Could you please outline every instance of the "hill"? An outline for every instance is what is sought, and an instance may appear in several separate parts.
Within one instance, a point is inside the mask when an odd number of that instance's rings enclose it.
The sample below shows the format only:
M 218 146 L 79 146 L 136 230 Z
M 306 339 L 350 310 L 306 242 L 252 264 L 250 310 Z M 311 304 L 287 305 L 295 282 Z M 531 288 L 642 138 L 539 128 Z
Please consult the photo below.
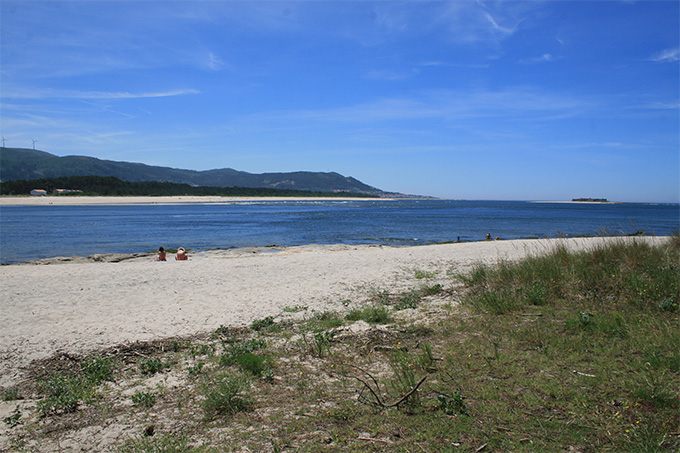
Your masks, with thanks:
M 299 172 L 254 174 L 227 168 L 199 171 L 147 165 L 146 164 L 105 160 L 84 156 L 68 156 L 60 157 L 43 151 L 21 148 L 0 148 L 0 181 L 30 180 L 76 176 L 91 176 L 114 177 L 124 181 L 133 182 L 151 181 L 217 187 L 270 188 L 322 192 L 342 192 L 380 196 L 387 196 L 386 192 L 366 184 L 352 177 L 347 177 L 335 172 Z

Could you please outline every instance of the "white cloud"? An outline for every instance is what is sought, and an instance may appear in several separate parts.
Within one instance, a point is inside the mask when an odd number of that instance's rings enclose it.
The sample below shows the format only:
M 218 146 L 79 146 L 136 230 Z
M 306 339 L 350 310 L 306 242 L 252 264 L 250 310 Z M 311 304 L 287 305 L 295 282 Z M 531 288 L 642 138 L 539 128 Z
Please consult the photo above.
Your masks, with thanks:
M 533 63 L 552 62 L 557 60 L 561 58 L 560 57 L 556 57 L 553 55 L 549 53 L 544 53 L 543 55 L 536 57 L 529 58 L 523 59 L 518 62 L 523 63 Z
M 133 93 L 123 91 L 117 92 L 89 91 L 58 90 L 46 89 L 40 90 L 20 89 L 14 90 L 10 88 L 3 88 L 3 97 L 7 99 L 54 99 L 58 98 L 65 99 L 126 99 L 155 98 L 197 94 L 201 91 L 194 89 L 170 90 L 171 91 L 157 92 Z
M 666 49 L 655 54 L 650 58 L 651 61 L 660 62 L 673 62 L 680 61 L 680 48 L 675 48 L 673 49 Z
M 486 19 L 490 22 L 494 30 L 498 31 L 504 34 L 511 35 L 515 33 L 517 29 L 518 24 L 512 27 L 508 27 L 499 25 L 498 23 L 490 13 L 486 12 L 485 11 L 484 15 Z
M 216 71 L 218 70 L 225 65 L 225 62 L 218 56 L 211 52 L 208 55 L 208 61 L 207 65 L 211 70 Z

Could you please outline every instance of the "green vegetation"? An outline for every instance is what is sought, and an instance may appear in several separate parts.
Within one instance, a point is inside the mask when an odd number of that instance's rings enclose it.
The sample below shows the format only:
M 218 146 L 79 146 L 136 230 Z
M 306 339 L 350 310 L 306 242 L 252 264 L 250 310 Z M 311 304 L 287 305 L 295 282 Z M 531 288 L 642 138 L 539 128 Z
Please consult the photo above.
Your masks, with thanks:
M 162 181 L 190 187 L 209 187 L 290 189 L 292 194 L 296 193 L 323 192 L 329 193 L 340 192 L 347 196 L 352 193 L 369 194 L 380 196 L 383 192 L 351 177 L 346 177 L 334 172 L 296 172 L 253 174 L 228 168 L 198 171 L 148 165 L 137 163 L 102 160 L 85 156 L 68 156 L 60 157 L 41 151 L 28 149 L 0 147 L 0 168 L 2 168 L 2 181 L 38 180 L 42 178 L 84 177 L 111 177 L 130 182 L 143 181 Z M 53 188 L 79 189 L 75 187 L 62 186 Z M 185 195 L 185 191 L 176 195 Z M 29 190 L 40 187 L 32 186 Z
M 150 392 L 145 392 L 139 391 L 132 395 L 131 399 L 134 405 L 143 407 L 150 408 L 154 406 L 156 400 L 156 396 Z
M 351 309 L 345 318 L 350 321 L 357 321 L 361 320 L 371 324 L 386 324 L 392 321 L 392 317 L 390 311 L 386 306 L 379 304 L 374 304 L 366 307 Z
M 634 238 L 622 238 L 588 252 L 570 253 L 561 247 L 545 256 L 475 268 L 472 272 L 449 278 L 450 288 L 434 281 L 398 294 L 378 290 L 364 306 L 355 303 L 346 315 L 328 310 L 297 322 L 263 323 L 262 328 L 221 328 L 203 337 L 136 345 L 140 350 L 121 349 L 113 360 L 97 357 L 75 363 L 57 358 L 36 365 L 36 370 L 52 370 L 36 380 L 35 388 L 20 388 L 10 393 L 41 395 L 38 418 L 22 407 L 4 421 L 19 446 L 28 450 L 67 431 L 98 424 L 125 423 L 131 438 L 117 447 L 126 452 L 159 451 L 217 452 L 225 449 L 259 451 L 397 451 L 594 451 L 659 452 L 680 450 L 680 409 L 680 236 L 662 246 L 652 247 Z M 154 382 L 159 391 L 137 391 L 132 397 L 134 406 L 121 404 L 120 392 L 138 388 L 143 381 Z M 140 353 L 164 366 L 154 374 L 140 374 Z M 346 325 L 358 319 L 371 323 L 371 328 L 353 330 Z M 412 310 L 400 310 L 400 302 L 417 298 Z M 159 416 L 149 425 L 149 407 Z
M 204 398 L 202 405 L 206 415 L 211 418 L 221 415 L 232 415 L 242 411 L 247 411 L 253 406 L 253 400 L 249 393 L 250 387 L 250 382 L 247 376 L 241 374 L 219 373 L 203 383 L 200 388 Z
M 139 369 L 142 374 L 151 375 L 158 373 L 164 370 L 167 366 L 161 359 L 156 357 L 157 358 L 142 358 L 138 363 Z
M 44 189 L 50 194 L 56 189 L 80 190 L 82 193 L 70 193 L 56 196 L 62 197 L 67 196 L 202 196 L 259 197 L 364 197 L 375 196 L 345 192 L 323 192 L 302 190 L 280 189 L 253 187 L 226 187 L 196 186 L 167 182 L 148 181 L 140 182 L 129 182 L 113 177 L 87 176 L 64 177 L 30 180 L 20 180 L 0 182 L 0 195 L 28 195 L 30 191 L 37 188 Z
M 38 387 L 45 397 L 38 404 L 38 410 L 42 417 L 57 414 L 62 414 L 74 412 L 78 409 L 79 404 L 90 402 L 96 397 L 98 388 L 100 384 L 112 378 L 112 365 L 109 359 L 97 356 L 81 361 L 79 369 L 75 369 L 62 373 L 57 373 L 47 376 L 43 376 L 38 379 Z

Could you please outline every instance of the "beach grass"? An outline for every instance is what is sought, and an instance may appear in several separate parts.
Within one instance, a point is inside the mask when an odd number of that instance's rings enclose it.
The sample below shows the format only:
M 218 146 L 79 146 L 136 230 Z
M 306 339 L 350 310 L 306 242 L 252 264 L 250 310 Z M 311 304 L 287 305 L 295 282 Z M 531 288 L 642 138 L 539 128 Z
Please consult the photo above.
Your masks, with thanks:
M 656 248 L 632 239 L 612 242 L 585 252 L 572 253 L 561 247 L 521 261 L 476 266 L 470 273 L 451 275 L 448 288 L 429 282 L 404 292 L 377 291 L 364 305 L 354 303 L 346 312 L 305 313 L 305 320 L 282 322 L 267 318 L 244 329 L 221 327 L 211 335 L 141 344 L 139 348 L 110 350 L 66 368 L 57 360 L 36 365 L 34 383 L 27 383 L 15 393 L 40 395 L 42 412 L 38 418 L 27 416 L 13 427 L 16 447 L 26 448 L 93 426 L 126 423 L 132 432 L 112 447 L 128 452 L 159 451 L 367 451 L 476 451 L 676 451 L 680 450 L 680 237 Z M 50 388 L 83 389 L 68 395 L 66 410 L 56 408 Z M 150 378 L 156 386 L 124 396 Z M 417 278 L 428 279 L 434 275 L 421 269 Z M 364 321 L 365 329 L 350 328 Z

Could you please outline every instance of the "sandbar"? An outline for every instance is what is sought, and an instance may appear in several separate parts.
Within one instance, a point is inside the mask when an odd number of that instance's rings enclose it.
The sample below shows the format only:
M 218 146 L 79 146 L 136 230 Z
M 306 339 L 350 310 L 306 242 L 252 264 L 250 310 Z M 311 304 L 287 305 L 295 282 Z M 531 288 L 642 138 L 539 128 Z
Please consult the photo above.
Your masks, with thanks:
M 168 204 L 187 204 L 191 203 L 206 204 L 227 204 L 251 202 L 302 201 L 363 201 L 390 200 L 390 198 L 335 197 L 234 197 L 212 196 L 0 196 L 0 206 L 18 206 L 22 205 L 35 206 L 60 205 L 64 206 L 71 205 L 139 205 Z

